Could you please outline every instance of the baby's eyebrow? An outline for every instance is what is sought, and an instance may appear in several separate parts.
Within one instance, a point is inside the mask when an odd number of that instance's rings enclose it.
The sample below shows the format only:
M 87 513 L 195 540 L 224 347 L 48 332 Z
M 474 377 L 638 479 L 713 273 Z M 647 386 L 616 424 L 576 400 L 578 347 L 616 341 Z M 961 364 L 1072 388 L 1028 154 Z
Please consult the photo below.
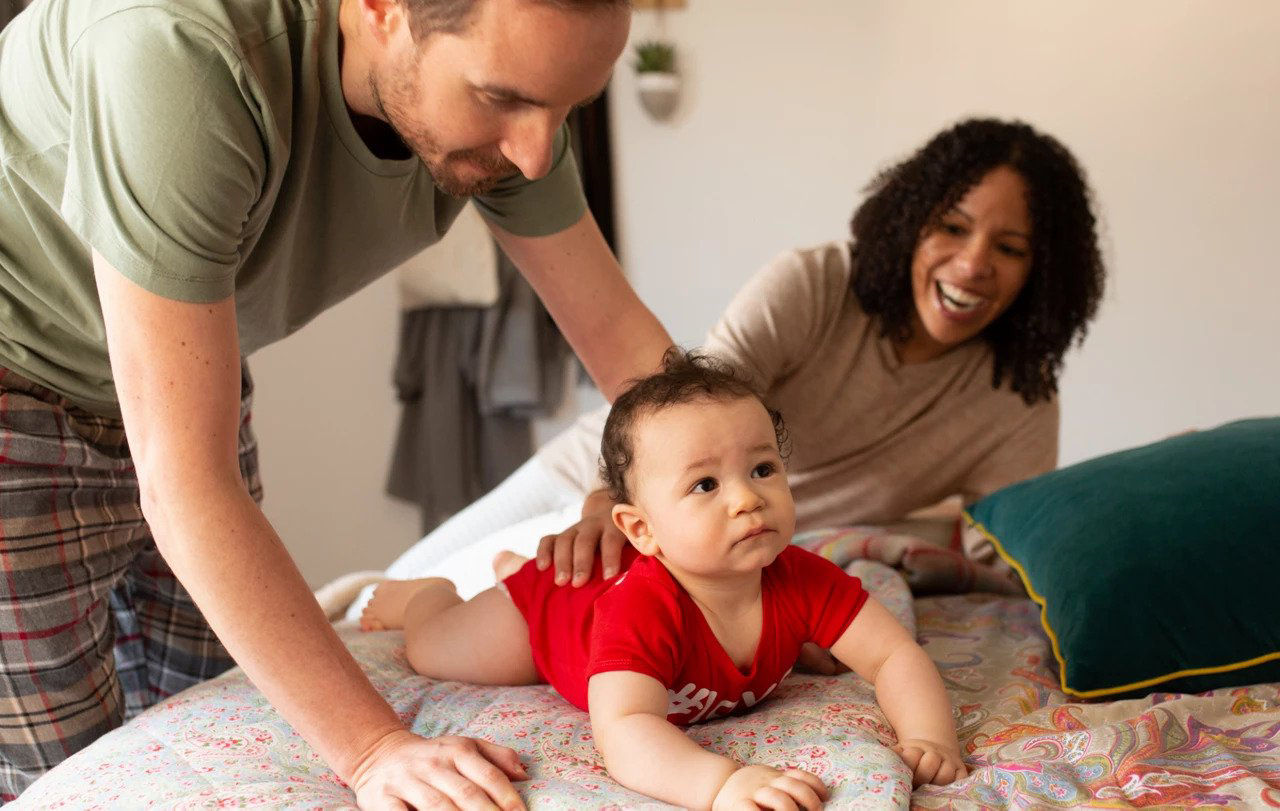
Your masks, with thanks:
M 699 468 L 707 466 L 716 461 L 716 457 L 706 457 L 694 461 L 687 465 L 684 471 L 687 473 Z
M 709 456 L 695 460 L 686 466 L 683 472 L 688 473 L 700 468 L 708 466 L 718 461 L 718 457 L 711 457 Z M 776 451 L 775 444 L 765 442 L 758 444 L 747 449 L 749 454 L 754 454 L 763 452 Z

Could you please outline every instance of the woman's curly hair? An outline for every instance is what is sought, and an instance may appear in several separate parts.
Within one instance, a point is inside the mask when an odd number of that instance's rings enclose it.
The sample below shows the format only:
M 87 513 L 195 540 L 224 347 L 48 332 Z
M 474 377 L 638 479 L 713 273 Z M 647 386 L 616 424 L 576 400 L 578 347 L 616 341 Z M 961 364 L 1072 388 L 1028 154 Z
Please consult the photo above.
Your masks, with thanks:
M 634 433 L 640 419 L 669 407 L 700 400 L 727 401 L 743 398 L 759 399 L 759 395 L 741 374 L 728 364 L 709 355 L 685 351 L 673 345 L 665 352 L 660 371 L 634 381 L 615 401 L 606 420 L 601 443 L 600 475 L 614 502 L 628 502 L 632 495 L 627 484 L 627 474 L 635 460 Z M 780 454 L 785 459 L 789 451 L 789 439 L 781 413 L 765 407 L 772 421 Z
M 881 320 L 882 334 L 901 341 L 911 337 L 913 308 L 911 268 L 916 245 L 929 230 L 938 226 L 941 217 L 990 171 L 1005 165 L 1018 172 L 1028 187 L 1027 205 L 1031 222 L 1031 265 L 1026 283 L 1012 304 L 982 334 L 994 349 L 993 387 L 999 387 L 1005 377 L 1029 405 L 1056 394 L 1063 355 L 1072 344 L 1082 342 L 1104 291 L 1105 271 L 1096 236 L 1096 221 L 1084 172 L 1064 145 L 1022 122 L 971 118 L 942 131 L 912 156 L 880 173 L 866 189 L 869 195 L 852 218 L 854 273 L 853 288 L 865 313 Z

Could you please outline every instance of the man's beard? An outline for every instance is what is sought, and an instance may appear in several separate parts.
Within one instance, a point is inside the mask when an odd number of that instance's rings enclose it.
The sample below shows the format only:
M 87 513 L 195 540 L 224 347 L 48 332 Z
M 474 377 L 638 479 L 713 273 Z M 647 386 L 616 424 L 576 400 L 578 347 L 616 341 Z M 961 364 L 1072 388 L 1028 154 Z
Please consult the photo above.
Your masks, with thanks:
M 518 167 L 498 152 L 482 148 L 459 150 L 449 153 L 444 152 L 425 124 L 415 122 L 408 109 L 408 101 L 418 96 L 408 79 L 396 82 L 390 93 L 384 94 L 379 84 L 371 74 L 370 83 L 373 99 L 382 117 L 406 146 L 421 160 L 438 188 L 453 197 L 470 197 L 488 192 L 502 180 L 519 172 Z M 461 177 L 452 166 L 468 164 L 482 171 L 478 177 Z

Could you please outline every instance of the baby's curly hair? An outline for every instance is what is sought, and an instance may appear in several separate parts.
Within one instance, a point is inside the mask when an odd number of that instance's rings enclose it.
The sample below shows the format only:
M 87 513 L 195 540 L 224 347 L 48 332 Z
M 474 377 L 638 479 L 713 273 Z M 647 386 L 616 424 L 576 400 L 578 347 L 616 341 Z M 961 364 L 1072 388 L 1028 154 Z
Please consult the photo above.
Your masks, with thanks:
M 634 430 L 640 419 L 669 407 L 699 400 L 726 401 L 747 398 L 761 399 L 755 389 L 729 365 L 708 355 L 685 351 L 675 345 L 664 353 L 661 371 L 637 380 L 616 399 L 606 420 L 601 445 L 600 474 L 614 502 L 629 502 L 631 497 L 626 476 L 634 461 Z M 785 459 L 788 451 L 788 436 L 781 414 L 766 407 L 772 422 L 779 450 Z
M 1072 344 L 1082 342 L 1104 291 L 1105 271 L 1096 236 L 1096 221 L 1084 172 L 1064 145 L 1022 122 L 969 118 L 938 134 L 914 155 L 880 173 L 866 189 L 870 196 L 857 209 L 851 223 L 855 272 L 853 288 L 865 313 L 880 319 L 882 334 L 901 341 L 910 338 L 914 305 L 911 274 L 912 257 L 920 239 L 939 224 L 940 218 L 991 170 L 1007 165 L 1021 175 L 1028 188 L 1027 204 L 1032 226 L 1031 265 L 1026 284 L 1009 308 L 982 333 L 994 350 L 993 388 L 1009 376 L 1011 388 L 1029 404 L 1056 394 L 1063 355 Z

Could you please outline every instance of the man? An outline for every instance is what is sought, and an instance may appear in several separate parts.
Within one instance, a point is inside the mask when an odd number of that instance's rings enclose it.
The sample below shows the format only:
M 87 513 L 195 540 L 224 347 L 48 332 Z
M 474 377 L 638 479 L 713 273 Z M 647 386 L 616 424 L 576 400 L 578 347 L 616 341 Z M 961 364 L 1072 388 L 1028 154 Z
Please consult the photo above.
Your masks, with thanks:
M 509 779 L 524 776 L 514 751 L 476 740 L 414 737 L 376 693 L 328 625 L 260 507 L 242 356 L 297 329 L 318 313 L 437 239 L 472 195 L 503 248 L 524 273 L 607 396 L 657 364 L 670 339 L 629 287 L 584 205 L 562 125 L 570 109 L 601 93 L 627 38 L 630 7 L 617 0 L 40 0 L 0 34 L 0 568 L 0 791 L 13 796 L 51 766 L 119 722 L 124 713 L 225 669 L 227 651 L 368 807 L 522 807 Z M 113 657 L 108 603 L 133 650 Z

